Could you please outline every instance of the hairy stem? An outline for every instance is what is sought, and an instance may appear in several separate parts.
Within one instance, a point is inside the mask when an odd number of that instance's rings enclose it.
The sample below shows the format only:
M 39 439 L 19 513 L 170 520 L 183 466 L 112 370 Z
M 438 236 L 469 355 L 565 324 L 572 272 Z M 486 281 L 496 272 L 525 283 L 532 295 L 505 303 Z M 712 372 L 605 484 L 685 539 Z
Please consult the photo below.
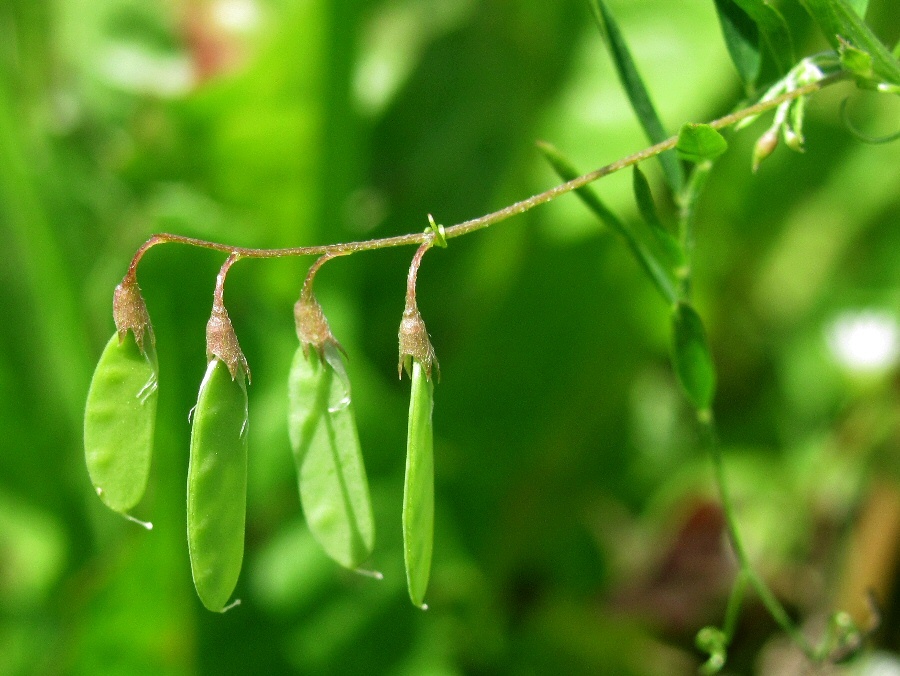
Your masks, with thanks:
M 301 298 L 307 301 L 311 301 L 313 296 L 313 284 L 314 278 L 318 271 L 328 260 L 345 254 L 343 253 L 329 252 L 318 258 L 309 269 L 302 288 L 301 294 Z
M 416 252 L 412 260 L 408 274 L 406 297 L 406 311 L 409 312 L 416 310 L 417 303 L 416 298 L 416 288 L 417 276 L 424 254 L 433 246 L 429 241 L 422 244 Z
M 432 242 L 436 238 L 433 231 L 360 241 L 316 246 L 281 248 L 272 249 L 239 247 L 168 233 L 154 234 L 135 253 L 125 278 L 135 279 L 136 269 L 143 255 L 153 246 L 164 243 L 177 243 L 214 250 L 244 258 L 274 258 L 332 254 L 343 255 L 365 251 Z M 543 192 L 515 203 L 497 211 L 447 227 L 443 231 L 444 238 L 449 239 L 477 231 L 551 201 L 565 194 L 583 187 L 599 179 L 648 159 L 673 148 L 679 137 L 673 136 L 668 139 Z M 770 110 L 787 101 L 812 94 L 844 78 L 845 73 L 837 73 L 767 101 L 761 102 L 720 118 L 709 124 L 716 129 L 730 126 L 746 118 L 755 116 Z
M 214 291 L 214 309 L 224 309 L 224 286 L 226 277 L 232 265 L 240 259 L 242 255 L 234 251 L 222 265 L 216 279 L 216 283 Z

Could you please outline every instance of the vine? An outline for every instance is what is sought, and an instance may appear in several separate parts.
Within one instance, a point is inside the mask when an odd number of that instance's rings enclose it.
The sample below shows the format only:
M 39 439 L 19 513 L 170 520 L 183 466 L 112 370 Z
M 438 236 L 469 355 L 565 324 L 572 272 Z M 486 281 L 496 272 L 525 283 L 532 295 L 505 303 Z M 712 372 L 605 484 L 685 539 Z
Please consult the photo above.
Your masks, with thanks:
M 695 414 L 704 444 L 710 454 L 728 536 L 739 566 L 722 628 L 704 627 L 697 635 L 697 645 L 709 655 L 702 671 L 714 674 L 724 666 L 744 595 L 752 588 L 777 625 L 816 663 L 861 647 L 865 635 L 844 613 L 833 616 L 831 630 L 817 646 L 808 640 L 752 564 L 740 534 L 712 412 L 717 377 L 702 320 L 690 302 L 696 202 L 718 156 L 728 147 L 719 130 L 745 126 L 767 111 L 776 110 L 772 126 L 758 139 L 753 158 L 754 169 L 773 151 L 781 136 L 791 148 L 802 149 L 804 104 L 810 95 L 847 78 L 885 93 L 899 91 L 896 61 L 852 14 L 846 14 L 845 0 L 806 3 L 814 17 L 846 29 L 833 35 L 836 51 L 802 59 L 763 95 L 760 101 L 706 124 L 685 124 L 678 135 L 666 137 L 613 18 L 602 2 L 590 0 L 593 11 L 636 112 L 653 145 L 587 173 L 578 173 L 560 152 L 546 143 L 538 146 L 565 183 L 488 214 L 448 226 L 438 225 L 429 214 L 429 225 L 422 233 L 310 247 L 246 248 L 167 233 L 155 234 L 138 248 L 121 283 L 116 287 L 113 306 L 117 335 L 110 340 L 95 373 L 86 411 L 85 438 L 88 469 L 101 500 L 124 516 L 140 499 L 147 482 L 155 406 L 157 369 L 152 325 L 137 282 L 137 269 L 146 251 L 160 244 L 183 244 L 228 254 L 217 278 L 207 334 L 208 367 L 194 413 L 188 495 L 188 525 L 192 571 L 199 596 L 208 609 L 224 612 L 240 601 L 229 602 L 240 570 L 243 547 L 246 482 L 247 396 L 250 371 L 225 308 L 223 292 L 228 271 L 241 259 L 320 256 L 308 270 L 295 311 L 299 347 L 291 371 L 289 423 L 302 502 L 312 533 L 331 557 L 345 567 L 379 578 L 380 573 L 359 569 L 374 547 L 373 521 L 341 345 L 333 335 L 313 291 L 314 276 L 330 258 L 402 246 L 418 245 L 409 269 L 405 306 L 399 330 L 399 376 L 406 370 L 412 382 L 403 509 L 404 552 L 410 600 L 422 609 L 430 573 L 434 514 L 432 406 L 434 384 L 440 369 L 416 299 L 416 278 L 424 255 L 433 246 L 446 247 L 448 240 L 482 230 L 573 191 L 626 242 L 671 310 L 673 367 Z M 650 235 L 638 233 L 618 219 L 589 188 L 590 183 L 632 166 L 635 197 Z M 657 157 L 678 206 L 677 233 L 671 234 L 658 217 L 650 187 L 638 164 Z M 772 28 L 767 3 L 737 3 L 764 31 Z M 750 64 L 738 62 L 739 70 L 752 74 Z M 122 427 L 141 430 L 129 438 Z M 693 165 L 687 176 L 681 161 Z

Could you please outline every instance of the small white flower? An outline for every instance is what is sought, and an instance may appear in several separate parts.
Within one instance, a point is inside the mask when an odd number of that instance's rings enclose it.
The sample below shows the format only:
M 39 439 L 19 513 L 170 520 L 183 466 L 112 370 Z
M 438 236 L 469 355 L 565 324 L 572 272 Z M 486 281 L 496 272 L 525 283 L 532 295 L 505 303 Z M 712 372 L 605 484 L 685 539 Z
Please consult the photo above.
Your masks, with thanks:
M 860 373 L 870 373 L 888 370 L 896 364 L 900 355 L 900 332 L 896 316 L 883 311 L 865 310 L 840 313 L 831 323 L 826 331 L 828 344 L 833 355 L 840 364 L 849 370 Z

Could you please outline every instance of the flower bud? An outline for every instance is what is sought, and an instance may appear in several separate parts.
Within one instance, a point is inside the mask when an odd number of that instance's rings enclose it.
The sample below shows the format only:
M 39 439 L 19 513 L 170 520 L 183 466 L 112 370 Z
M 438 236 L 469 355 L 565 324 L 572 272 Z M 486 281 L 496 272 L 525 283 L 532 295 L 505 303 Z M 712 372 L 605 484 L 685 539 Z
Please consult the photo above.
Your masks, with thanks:
M 777 146 L 779 141 L 777 126 L 769 129 L 760 137 L 755 145 L 752 160 L 752 171 L 755 173 L 758 169 L 761 162 L 771 155 Z

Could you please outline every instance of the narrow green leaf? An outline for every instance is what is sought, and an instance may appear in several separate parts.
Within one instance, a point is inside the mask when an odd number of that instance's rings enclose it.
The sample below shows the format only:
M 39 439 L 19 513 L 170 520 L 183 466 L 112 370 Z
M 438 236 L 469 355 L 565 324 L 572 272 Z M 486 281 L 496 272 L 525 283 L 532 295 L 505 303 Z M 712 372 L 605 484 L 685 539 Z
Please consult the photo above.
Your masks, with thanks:
M 404 555 L 409 595 L 413 605 L 425 608 L 424 599 L 430 577 L 433 543 L 434 517 L 434 473 L 432 416 L 433 402 L 433 383 L 428 379 L 424 367 L 414 359 L 411 377 L 411 397 L 408 422 L 408 436 L 402 519 L 404 544 Z
M 114 334 L 105 347 L 92 378 L 85 409 L 84 434 L 86 464 L 93 484 L 100 499 L 113 510 L 124 514 L 139 502 L 145 491 L 151 463 L 157 402 L 158 367 L 155 351 L 151 340 L 145 341 L 146 354 L 142 353 L 135 342 L 134 334 L 129 330 L 120 344 L 118 334 Z
M 672 316 L 672 360 L 674 369 L 683 388 L 689 399 L 698 411 L 708 410 L 711 406 L 715 390 L 715 370 L 702 321 L 696 311 L 689 304 L 682 302 L 675 307 Z
M 214 358 L 209 364 L 200 388 L 197 405 L 194 410 L 188 473 L 187 507 L 188 544 L 194 585 L 201 600 L 207 609 L 218 612 L 223 611 L 237 583 L 243 559 L 247 480 L 247 438 L 248 412 L 246 387 L 243 375 L 233 380 L 226 363 Z
M 632 183 L 637 205 L 640 213 L 643 218 L 648 225 L 655 229 L 663 229 L 662 225 L 657 212 L 655 203 L 649 183 L 646 177 L 640 169 L 638 165 L 634 165 L 633 170 Z
M 333 345 L 326 343 L 324 363 L 313 348 L 306 357 L 302 348 L 298 348 L 291 367 L 289 379 L 289 434 L 298 475 L 299 490 L 304 513 L 312 534 L 329 556 L 344 567 L 354 569 L 370 555 L 374 545 L 374 522 L 367 478 L 362 457 L 348 379 L 342 358 Z
M 759 47 L 760 37 L 758 26 L 742 8 L 733 0 L 714 0 L 724 39 L 730 56 L 743 82 L 748 86 L 752 86 L 759 76 L 762 60 Z
M 757 25 L 779 71 L 784 74 L 793 66 L 796 60 L 794 54 L 791 36 L 787 23 L 779 11 L 764 0 L 734 0 Z
M 668 136 L 656 112 L 647 89 L 638 71 L 622 34 L 610 11 L 603 0 L 590 0 L 591 7 L 599 28 L 611 54 L 619 78 L 635 112 L 649 140 L 654 144 L 664 141 Z M 666 151 L 657 156 L 662 166 L 666 181 L 673 193 L 679 194 L 684 181 L 684 172 L 674 153 Z
M 712 160 L 723 154 L 728 148 L 727 142 L 721 134 L 709 125 L 689 123 L 681 127 L 675 149 L 680 157 L 685 160 L 696 163 Z
M 847 0 L 848 4 L 851 6 L 861 19 L 864 19 L 866 14 L 869 3 L 869 0 Z
M 633 166 L 633 189 L 640 214 L 649 227 L 652 236 L 667 262 L 667 267 L 673 271 L 685 263 L 684 253 L 678 242 L 660 221 L 649 183 L 637 164 Z
M 574 191 L 589 207 L 592 212 L 608 227 L 621 235 L 625 235 L 626 228 L 622 221 L 606 206 L 594 190 L 588 186 L 584 186 Z M 568 181 L 582 175 L 557 148 L 547 142 L 537 142 L 537 147 L 563 181 Z
M 840 50 L 843 43 L 870 55 L 872 61 L 873 81 L 868 83 L 864 80 L 861 84 L 876 85 L 881 82 L 900 87 L 900 62 L 874 34 L 848 0 L 799 0 L 819 26 L 826 38 L 835 50 Z
M 624 239 L 632 253 L 661 295 L 671 305 L 677 301 L 678 295 L 671 275 L 666 265 L 660 261 L 645 243 L 620 219 L 608 209 L 596 193 L 588 185 L 575 191 L 577 195 L 589 209 L 604 223 Z M 574 179 L 581 174 L 558 149 L 547 143 L 539 143 L 537 146 L 562 180 L 567 181 Z

